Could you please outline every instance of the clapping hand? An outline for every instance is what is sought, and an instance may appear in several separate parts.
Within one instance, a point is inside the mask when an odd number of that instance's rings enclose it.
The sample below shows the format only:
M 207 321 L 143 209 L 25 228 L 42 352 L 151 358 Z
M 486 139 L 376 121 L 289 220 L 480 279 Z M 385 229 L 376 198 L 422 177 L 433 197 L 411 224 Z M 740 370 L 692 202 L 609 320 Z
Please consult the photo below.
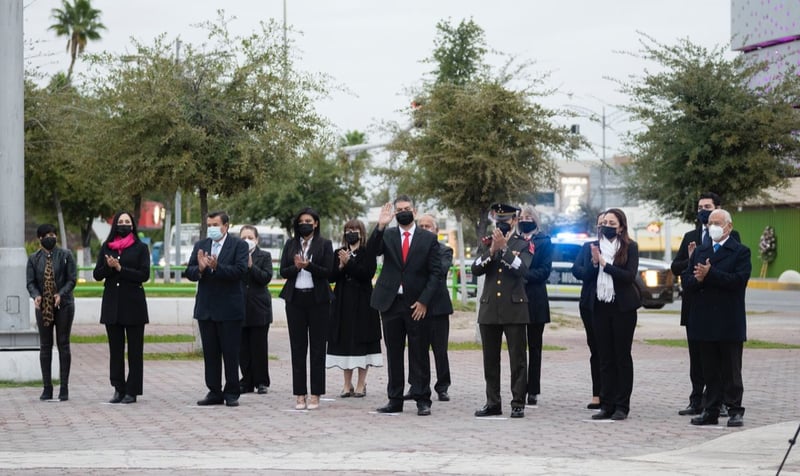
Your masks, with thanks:
M 349 251 L 344 249 L 342 249 L 338 251 L 339 264 L 339 268 L 341 269 L 347 264 L 349 260 L 351 255 Z
M 498 228 L 494 228 L 492 236 L 492 243 L 490 249 L 491 255 L 506 248 L 507 244 L 507 238 Z
M 105 258 L 107 266 L 114 269 L 118 271 L 121 271 L 121 266 L 118 259 L 110 255 L 106 255 Z
M 696 263 L 693 273 L 698 282 L 702 282 L 708 274 L 710 270 L 711 266 L 709 257 L 707 258 L 705 263 Z

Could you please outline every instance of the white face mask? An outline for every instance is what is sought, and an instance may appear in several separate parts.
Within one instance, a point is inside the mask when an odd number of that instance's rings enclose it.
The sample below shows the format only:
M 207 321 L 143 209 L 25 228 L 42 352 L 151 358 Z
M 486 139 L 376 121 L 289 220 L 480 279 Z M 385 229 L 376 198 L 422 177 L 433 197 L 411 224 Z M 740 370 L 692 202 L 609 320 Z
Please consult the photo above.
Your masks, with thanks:
M 257 244 L 256 240 L 248 239 L 243 240 L 248 244 L 249 251 L 253 251 Z
M 708 233 L 710 237 L 714 242 L 718 242 L 722 237 L 724 233 L 723 227 L 716 225 L 709 225 L 707 229 Z

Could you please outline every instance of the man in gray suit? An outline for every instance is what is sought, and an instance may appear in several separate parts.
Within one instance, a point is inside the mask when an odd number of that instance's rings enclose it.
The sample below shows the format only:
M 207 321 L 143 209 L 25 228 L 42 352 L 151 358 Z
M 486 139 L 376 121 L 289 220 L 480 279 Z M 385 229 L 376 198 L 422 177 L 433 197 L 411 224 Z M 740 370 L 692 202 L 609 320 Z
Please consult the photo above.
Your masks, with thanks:
M 198 401 L 198 405 L 217 405 L 238 406 L 240 393 L 239 378 L 239 355 L 242 324 L 245 312 L 245 299 L 242 281 L 248 267 L 248 245 L 242 240 L 228 233 L 229 217 L 225 212 L 212 212 L 207 216 L 208 238 L 198 241 L 194 246 L 185 274 L 189 280 L 198 282 L 194 312 L 194 317 L 198 322 L 202 342 L 205 368 L 205 383 L 209 390 L 205 398 Z M 225 386 L 222 388 L 222 368 L 224 360 Z
M 486 384 L 486 404 L 474 414 L 479 417 L 502 414 L 500 391 L 500 357 L 503 333 L 507 341 L 511 371 L 512 409 L 510 416 L 515 419 L 524 417 L 525 398 L 527 390 L 527 325 L 529 321 L 528 300 L 525 288 L 525 277 L 531 264 L 532 254 L 523 252 L 529 248 L 529 243 L 515 234 L 519 208 L 499 203 L 491 207 L 496 226 L 491 236 L 486 239 L 472 267 L 473 275 L 486 275 L 483 292 L 480 301 L 478 320 L 482 340 L 484 372 Z

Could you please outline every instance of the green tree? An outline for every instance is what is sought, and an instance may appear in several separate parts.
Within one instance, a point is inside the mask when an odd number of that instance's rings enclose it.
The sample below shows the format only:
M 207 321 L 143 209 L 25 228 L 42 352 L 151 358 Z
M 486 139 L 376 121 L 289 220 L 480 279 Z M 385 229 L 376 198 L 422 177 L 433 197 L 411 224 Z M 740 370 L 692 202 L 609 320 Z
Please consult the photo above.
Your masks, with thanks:
M 437 35 L 434 41 L 433 57 L 425 61 L 436 64 L 436 68 L 432 73 L 437 84 L 447 84 L 464 85 L 472 81 L 486 77 L 488 70 L 486 65 L 483 61 L 487 50 L 485 39 L 485 34 L 482 28 L 471 19 L 461 21 L 457 26 L 453 26 L 449 21 L 439 21 L 436 26 Z
M 786 177 L 798 169 L 800 153 L 800 143 L 796 135 L 800 127 L 800 116 L 795 108 L 800 94 L 800 80 L 792 68 L 769 84 L 757 83 L 754 79 L 764 71 L 766 64 L 750 62 L 743 54 L 731 59 L 724 48 L 707 49 L 683 39 L 674 45 L 664 45 L 643 34 L 638 57 L 656 65 L 641 75 L 621 82 L 621 91 L 629 95 L 630 101 L 625 110 L 646 127 L 628 137 L 628 144 L 633 152 L 633 160 L 624 170 L 627 193 L 637 199 L 652 201 L 661 213 L 680 217 L 690 222 L 695 220 L 697 195 L 710 190 L 724 195 L 725 202 L 731 206 L 758 196 L 768 188 L 784 184 Z
M 71 59 L 66 78 L 68 83 L 71 79 L 74 65 L 78 55 L 83 53 L 89 40 L 95 41 L 101 39 L 100 30 L 107 29 L 100 21 L 101 10 L 93 9 L 89 0 L 74 0 L 72 4 L 66 0 L 62 0 L 62 8 L 52 8 L 52 17 L 56 22 L 48 28 L 54 31 L 57 36 L 68 36 L 67 49 Z

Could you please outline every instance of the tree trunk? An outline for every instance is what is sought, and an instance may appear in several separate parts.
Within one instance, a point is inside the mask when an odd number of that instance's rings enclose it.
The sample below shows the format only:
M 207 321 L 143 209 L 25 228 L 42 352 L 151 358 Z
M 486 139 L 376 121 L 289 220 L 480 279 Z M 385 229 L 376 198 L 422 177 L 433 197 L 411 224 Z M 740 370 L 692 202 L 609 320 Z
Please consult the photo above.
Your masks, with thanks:
M 133 196 L 133 208 L 132 212 L 134 216 L 133 217 L 134 221 L 138 225 L 140 217 L 141 211 L 142 197 L 141 192 Z
M 54 192 L 53 195 L 54 205 L 56 209 L 59 228 L 59 234 L 61 237 L 61 248 L 67 251 L 67 239 L 64 220 L 63 213 L 59 197 L 57 192 Z
M 200 207 L 200 240 L 207 238 L 207 226 L 206 219 L 208 215 L 208 190 L 204 188 L 199 189 Z
M 93 261 L 91 255 L 91 250 L 90 246 L 91 242 L 93 218 L 87 218 L 81 228 L 81 245 L 83 249 L 83 261 L 82 266 L 90 269 L 93 265 Z M 92 272 L 88 272 L 86 278 L 88 282 L 91 278 Z
M 455 215 L 457 226 L 457 241 L 458 255 L 457 257 L 458 261 L 460 290 L 461 296 L 460 300 L 462 304 L 466 306 L 468 299 L 468 295 L 466 271 L 465 249 L 463 231 L 463 223 L 460 213 L 455 213 Z
M 164 236 L 162 248 L 162 254 L 165 263 L 163 273 L 165 283 L 171 283 L 171 266 L 170 262 L 171 252 L 171 247 L 172 243 L 170 239 L 170 236 L 172 232 L 171 222 L 172 218 L 172 204 L 168 198 L 165 202 L 166 211 L 164 225 Z M 158 263 L 153 263 L 154 265 L 158 265 Z

